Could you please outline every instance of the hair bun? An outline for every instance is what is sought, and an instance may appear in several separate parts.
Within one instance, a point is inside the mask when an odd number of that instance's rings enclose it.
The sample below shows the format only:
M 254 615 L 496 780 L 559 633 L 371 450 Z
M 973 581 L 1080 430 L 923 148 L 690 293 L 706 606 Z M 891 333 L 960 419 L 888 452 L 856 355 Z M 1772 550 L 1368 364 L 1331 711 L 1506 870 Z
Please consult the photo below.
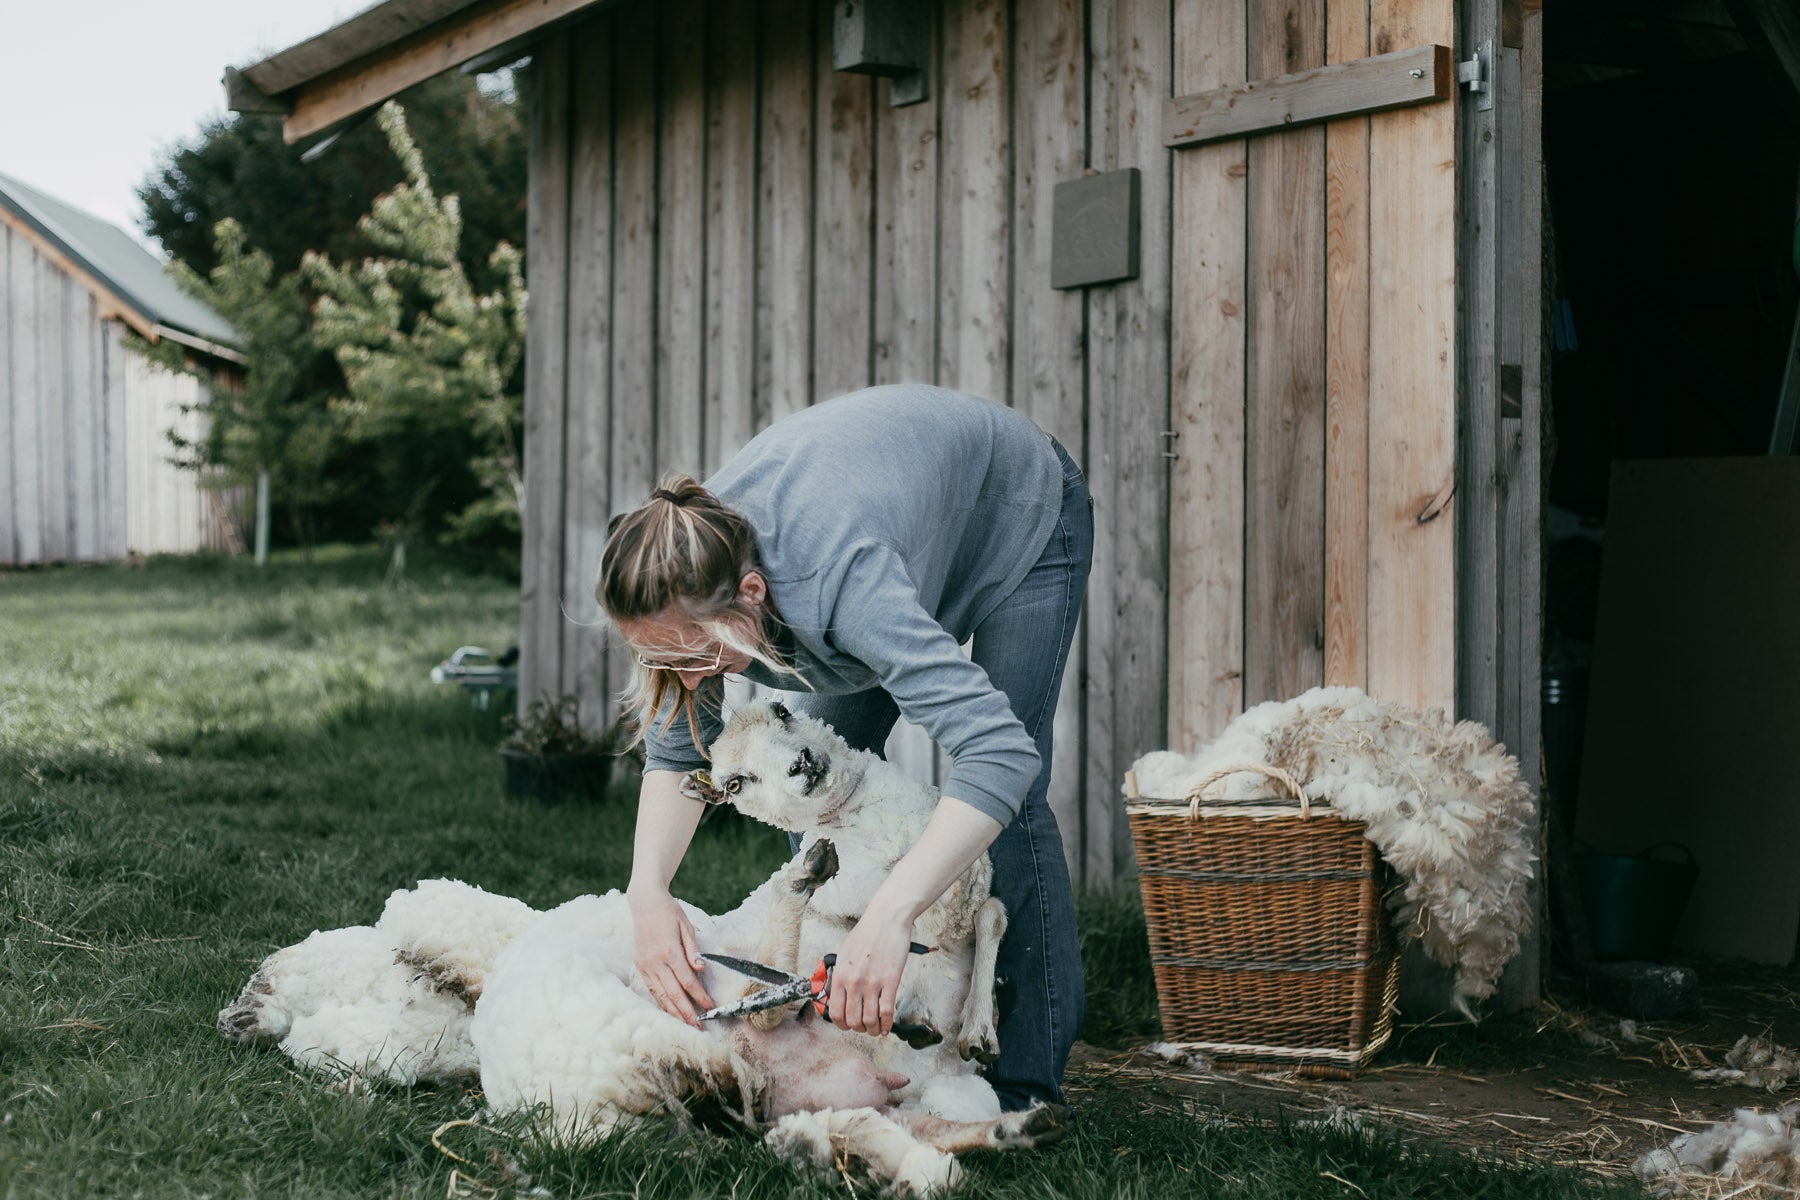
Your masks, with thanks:
M 650 498 L 654 500 L 663 500 L 679 506 L 684 502 L 684 497 L 675 491 L 662 487 L 658 487 L 652 491 Z

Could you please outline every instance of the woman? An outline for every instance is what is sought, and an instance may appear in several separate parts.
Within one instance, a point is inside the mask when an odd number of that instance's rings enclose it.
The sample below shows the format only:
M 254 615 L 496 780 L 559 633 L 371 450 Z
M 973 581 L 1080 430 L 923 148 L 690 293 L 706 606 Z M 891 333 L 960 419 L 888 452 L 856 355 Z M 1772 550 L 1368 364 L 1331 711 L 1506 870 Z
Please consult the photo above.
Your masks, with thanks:
M 595 594 L 636 655 L 638 667 L 626 702 L 637 710 L 647 755 L 629 889 L 639 970 L 659 1006 L 690 1022 L 712 1002 L 695 974 L 702 965 L 692 929 L 667 889 L 702 813 L 677 790 L 681 773 L 705 765 L 700 751 L 720 730 L 724 674 L 803 694 L 792 703 L 834 727 L 853 746 L 879 752 L 899 714 L 924 728 L 954 761 L 936 813 L 916 845 L 898 862 L 838 951 L 828 1004 L 838 1025 L 875 1035 L 888 1031 L 914 921 L 984 849 L 993 855 L 994 887 L 1010 918 L 998 959 L 1001 1057 L 988 1074 L 1007 1110 L 1059 1100 L 1062 1072 L 1082 1016 L 1082 984 L 1070 888 L 1060 837 L 1046 799 L 1056 701 L 1091 560 L 1092 512 L 1084 480 L 1065 450 L 1023 416 L 988 401 L 933 387 L 905 384 L 858 391 L 789 416 L 754 438 L 704 488 L 685 476 L 666 481 L 643 507 L 614 519 Z

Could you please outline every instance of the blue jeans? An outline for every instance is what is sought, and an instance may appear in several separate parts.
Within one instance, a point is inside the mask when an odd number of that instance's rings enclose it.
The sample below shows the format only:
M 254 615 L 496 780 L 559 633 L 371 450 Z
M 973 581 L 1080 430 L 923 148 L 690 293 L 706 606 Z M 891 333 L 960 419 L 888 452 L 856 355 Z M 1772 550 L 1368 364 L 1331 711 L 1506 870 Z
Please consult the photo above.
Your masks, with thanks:
M 1012 594 L 973 632 L 971 652 L 1035 741 L 1041 767 L 1019 814 L 990 847 L 995 893 L 1005 906 L 1008 922 L 997 961 L 1000 1058 L 986 1073 L 1007 1111 L 1060 1100 L 1063 1072 L 1083 1016 L 1084 992 L 1072 891 L 1057 822 L 1047 800 L 1056 705 L 1091 564 L 1093 537 L 1092 505 L 1083 476 L 1064 448 L 1055 446 L 1064 471 L 1061 518 L 1037 562 Z M 893 699 L 879 688 L 846 695 L 795 695 L 794 705 L 831 725 L 851 746 L 880 753 L 899 714 Z

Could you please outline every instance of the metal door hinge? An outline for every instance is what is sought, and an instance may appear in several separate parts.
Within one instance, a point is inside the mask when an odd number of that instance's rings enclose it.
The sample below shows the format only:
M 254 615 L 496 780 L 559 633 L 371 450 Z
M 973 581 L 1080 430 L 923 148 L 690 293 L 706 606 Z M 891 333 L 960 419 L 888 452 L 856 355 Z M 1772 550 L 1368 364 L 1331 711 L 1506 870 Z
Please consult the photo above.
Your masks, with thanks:
M 1492 80 L 1493 41 L 1484 39 L 1477 47 L 1473 57 L 1457 64 L 1457 80 L 1477 98 L 1477 110 L 1482 111 L 1491 110 L 1494 102 Z

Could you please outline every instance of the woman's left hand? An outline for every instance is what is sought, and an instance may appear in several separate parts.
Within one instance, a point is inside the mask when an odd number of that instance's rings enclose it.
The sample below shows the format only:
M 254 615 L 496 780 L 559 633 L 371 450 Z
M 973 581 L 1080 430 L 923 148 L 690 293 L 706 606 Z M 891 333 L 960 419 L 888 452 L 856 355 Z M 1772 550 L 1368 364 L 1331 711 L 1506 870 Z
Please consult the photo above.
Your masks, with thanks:
M 909 920 L 868 910 L 839 946 L 829 985 L 828 1006 L 831 1021 L 842 1028 L 877 1036 L 884 1035 L 892 1028 L 901 976 L 908 958 L 912 932 Z

